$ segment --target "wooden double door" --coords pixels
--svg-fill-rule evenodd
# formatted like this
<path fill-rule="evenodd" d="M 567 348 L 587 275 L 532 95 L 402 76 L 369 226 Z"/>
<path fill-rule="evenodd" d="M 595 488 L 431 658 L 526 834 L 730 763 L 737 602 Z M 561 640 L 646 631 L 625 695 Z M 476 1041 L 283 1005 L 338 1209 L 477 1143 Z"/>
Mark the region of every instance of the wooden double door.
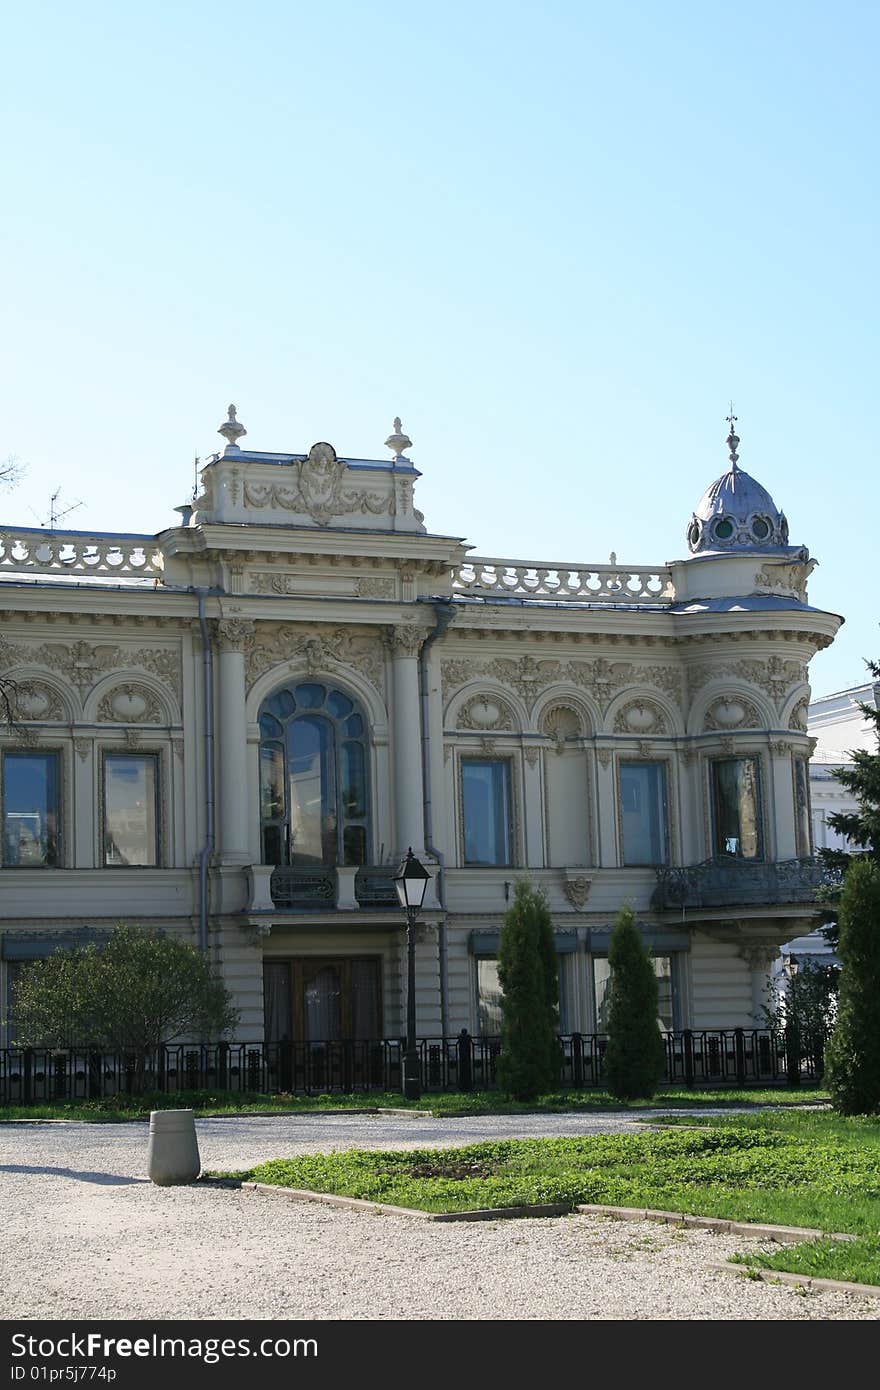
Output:
<path fill-rule="evenodd" d="M 264 961 L 264 997 L 266 1042 L 295 1041 L 326 1042 L 348 1039 L 379 1039 L 382 1035 L 381 983 L 381 958 L 377 956 L 349 957 L 338 956 L 316 957 L 308 956 Z"/>

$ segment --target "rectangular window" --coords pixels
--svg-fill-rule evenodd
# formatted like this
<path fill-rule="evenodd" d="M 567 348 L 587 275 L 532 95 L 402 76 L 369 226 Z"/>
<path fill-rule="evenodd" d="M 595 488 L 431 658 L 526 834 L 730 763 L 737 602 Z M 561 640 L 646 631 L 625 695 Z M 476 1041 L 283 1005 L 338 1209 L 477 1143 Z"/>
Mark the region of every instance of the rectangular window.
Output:
<path fill-rule="evenodd" d="M 719 857 L 731 857 L 749 860 L 763 859 L 759 760 L 755 757 L 714 760 L 711 765 L 714 833 L 714 856 Z"/>
<path fill-rule="evenodd" d="M 512 851 L 510 765 L 508 760 L 488 760 L 466 759 L 461 764 L 463 815 L 464 864 L 505 866 L 512 863 Z"/>
<path fill-rule="evenodd" d="M 481 1036 L 498 1037 L 501 1032 L 501 1008 L 502 992 L 498 976 L 498 966 L 496 957 L 476 957 L 478 1026 Z M 559 990 L 559 1030 L 563 1035 L 569 1031 L 568 986 L 567 954 L 557 955 Z"/>
<path fill-rule="evenodd" d="M 619 787 L 622 840 L 622 861 L 625 866 L 664 864 L 668 861 L 668 834 L 667 825 L 666 766 L 661 763 L 639 762 L 621 762 L 619 766 Z"/>
<path fill-rule="evenodd" d="M 677 1005 L 677 995 L 675 957 L 670 955 L 654 955 L 653 963 L 658 985 L 658 1021 L 662 1032 L 672 1031 L 676 1027 Z M 592 960 L 595 1009 L 595 1027 L 597 1033 L 606 1033 L 608 1021 L 608 991 L 610 980 L 610 968 L 607 958 L 594 956 Z"/>
<path fill-rule="evenodd" d="M 4 752 L 2 762 L 3 862 L 6 867 L 54 867 L 61 863 L 59 757 L 57 753 L 28 753 Z"/>
<path fill-rule="evenodd" d="M 154 867 L 158 864 L 157 755 L 107 754 L 104 758 L 104 864 L 109 867 L 122 866 Z"/>
<path fill-rule="evenodd" d="M 812 855 L 811 821 L 808 761 L 802 757 L 795 757 L 793 761 L 794 781 L 795 812 L 796 852 L 798 858 L 808 858 Z"/>

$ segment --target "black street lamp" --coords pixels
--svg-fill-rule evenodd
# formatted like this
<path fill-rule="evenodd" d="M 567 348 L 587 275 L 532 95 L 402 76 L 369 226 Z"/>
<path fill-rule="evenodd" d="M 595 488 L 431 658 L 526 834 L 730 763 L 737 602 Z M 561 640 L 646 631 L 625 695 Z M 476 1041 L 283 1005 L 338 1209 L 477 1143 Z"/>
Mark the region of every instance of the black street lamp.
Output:
<path fill-rule="evenodd" d="M 403 1096 L 408 1099 L 418 1100 L 421 1095 L 421 1079 L 419 1057 L 416 1038 L 415 965 L 415 930 L 418 914 L 422 906 L 430 874 L 409 848 L 407 854 L 393 880 L 401 906 L 406 913 L 408 966 L 406 1043 L 403 1060 Z"/>

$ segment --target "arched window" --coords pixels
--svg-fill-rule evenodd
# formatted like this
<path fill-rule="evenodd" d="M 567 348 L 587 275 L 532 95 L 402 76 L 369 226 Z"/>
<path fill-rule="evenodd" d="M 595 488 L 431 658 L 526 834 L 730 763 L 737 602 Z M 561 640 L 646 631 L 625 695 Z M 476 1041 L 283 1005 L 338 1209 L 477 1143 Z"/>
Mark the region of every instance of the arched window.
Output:
<path fill-rule="evenodd" d="M 349 695 L 322 683 L 311 681 L 283 688 L 264 701 L 260 714 L 260 760 L 262 859 L 267 864 L 301 866 L 361 865 L 368 862 L 369 824 L 365 719 Z"/>

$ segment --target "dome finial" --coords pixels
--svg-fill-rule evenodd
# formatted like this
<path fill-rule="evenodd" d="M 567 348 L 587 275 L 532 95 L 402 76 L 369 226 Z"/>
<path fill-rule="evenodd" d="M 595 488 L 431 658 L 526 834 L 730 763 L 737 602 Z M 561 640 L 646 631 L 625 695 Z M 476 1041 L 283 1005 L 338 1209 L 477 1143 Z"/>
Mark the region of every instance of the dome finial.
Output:
<path fill-rule="evenodd" d="M 730 405 L 730 412 L 726 419 L 730 426 L 730 431 L 726 441 L 730 453 L 731 471 L 737 472 L 738 458 L 737 448 L 740 442 L 739 438 L 735 432 L 735 426 L 738 417 L 734 414 L 733 403 L 731 400 Z"/>

